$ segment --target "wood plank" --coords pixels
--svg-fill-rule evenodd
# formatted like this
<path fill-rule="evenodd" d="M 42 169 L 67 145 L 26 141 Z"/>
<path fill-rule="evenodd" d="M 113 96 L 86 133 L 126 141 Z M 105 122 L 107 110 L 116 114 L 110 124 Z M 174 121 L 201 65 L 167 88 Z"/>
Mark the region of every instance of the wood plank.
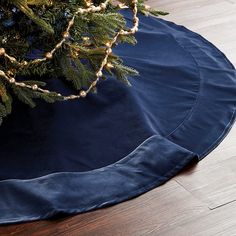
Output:
<path fill-rule="evenodd" d="M 191 173 L 191 174 L 187 171 L 178 175 L 175 179 L 178 183 L 200 200 L 206 203 L 210 209 L 213 209 L 231 202 L 236 201 L 236 171 L 235 173 L 236 165 L 236 157 L 232 157 L 223 163 L 218 163 L 217 165 L 211 166 L 207 165 L 207 168 L 197 171 Z"/>
<path fill-rule="evenodd" d="M 155 236 L 159 235 L 164 236 L 236 236 L 236 201 L 234 203 L 218 208 L 213 211 L 208 212 L 208 214 L 203 214 L 197 218 L 193 220 L 188 221 L 175 227 L 171 227 L 167 230 L 163 231 L 154 231 L 146 235 Z"/>
<path fill-rule="evenodd" d="M 164 10 L 170 13 L 169 15 L 164 17 L 165 19 L 173 21 L 178 24 L 183 25 L 196 32 L 202 35 L 207 39 L 215 44 L 219 49 L 223 51 L 234 64 L 236 64 L 236 59 L 235 46 L 234 42 L 236 37 L 236 26 L 235 28 L 236 20 L 235 14 L 236 10 L 236 4 L 226 0 L 214 0 L 214 3 L 210 1 L 201 0 L 193 1 L 186 1 L 150 1 L 151 5 Z"/>

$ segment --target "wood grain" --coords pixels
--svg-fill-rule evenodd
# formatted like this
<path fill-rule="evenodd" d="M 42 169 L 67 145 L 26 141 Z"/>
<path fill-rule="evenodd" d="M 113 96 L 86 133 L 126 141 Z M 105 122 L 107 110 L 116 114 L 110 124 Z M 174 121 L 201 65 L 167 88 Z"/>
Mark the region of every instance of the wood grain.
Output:
<path fill-rule="evenodd" d="M 221 236 L 236 236 L 236 202 L 233 203 L 225 206 L 226 207 L 221 207 L 207 213 L 200 215 L 193 220 L 190 220 L 184 223 L 180 224 L 176 227 L 171 227 L 167 230 L 161 231 L 160 230 L 151 232 L 148 236 L 158 236 L 156 235 L 165 236 Z"/>
<path fill-rule="evenodd" d="M 207 204 L 210 209 L 213 209 L 226 204 L 236 201 L 236 154 L 235 156 L 222 163 L 222 162 L 212 166 L 208 166 L 208 168 L 202 168 L 202 170 L 197 171 L 190 174 L 186 173 L 181 174 L 175 178 L 176 181 L 194 196 Z"/>
<path fill-rule="evenodd" d="M 198 164 L 194 164 L 164 185 L 139 197 L 115 206 L 75 216 L 62 219 L 43 221 L 17 225 L 5 226 L 0 227 L 0 236 L 86 236 L 143 236 L 148 235 L 159 236 L 217 236 L 236 236 L 236 171 L 236 127 L 234 127 L 224 141 L 205 159 Z M 236 66 L 236 0 L 214 0 L 210 1 L 202 0 L 149 0 L 150 5 L 157 6 L 163 10 L 170 12 L 170 15 L 164 18 L 183 25 L 203 35 L 223 51 Z"/>

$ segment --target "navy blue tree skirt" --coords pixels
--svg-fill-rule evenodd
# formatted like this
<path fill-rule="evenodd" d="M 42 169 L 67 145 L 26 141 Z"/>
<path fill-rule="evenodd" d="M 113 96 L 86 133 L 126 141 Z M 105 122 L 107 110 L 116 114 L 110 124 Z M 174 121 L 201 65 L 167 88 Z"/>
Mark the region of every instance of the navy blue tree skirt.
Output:
<path fill-rule="evenodd" d="M 49 218 L 61 213 L 70 214 L 83 212 L 118 203 L 139 195 L 163 183 L 175 175 L 194 159 L 200 160 L 216 147 L 229 131 L 235 119 L 236 91 L 236 74 L 232 65 L 223 54 L 205 39 L 183 27 L 167 21 L 150 17 L 146 18 L 142 16 L 137 46 L 121 45 L 115 50 L 124 60 L 126 64 L 137 69 L 140 73 L 140 78 L 130 78 L 132 87 L 127 87 L 113 79 L 109 79 L 100 83 L 98 87 L 98 94 L 91 94 L 84 100 L 52 104 L 41 103 L 34 110 L 20 103 L 15 103 L 13 113 L 0 128 L 0 224 Z M 71 93 L 70 86 L 66 87 L 60 79 L 49 79 L 50 87 L 63 93 Z"/>

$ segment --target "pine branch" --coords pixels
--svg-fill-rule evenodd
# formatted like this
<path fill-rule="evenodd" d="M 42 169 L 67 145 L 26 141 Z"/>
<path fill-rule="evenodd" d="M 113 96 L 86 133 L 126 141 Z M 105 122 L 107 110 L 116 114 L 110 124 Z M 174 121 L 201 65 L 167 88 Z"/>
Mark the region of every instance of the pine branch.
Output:
<path fill-rule="evenodd" d="M 53 28 L 43 20 L 38 17 L 31 9 L 29 6 L 30 5 L 34 5 L 39 6 L 47 4 L 49 5 L 50 2 L 47 0 L 42 1 L 38 0 L 12 0 L 11 3 L 13 4 L 27 16 L 38 25 L 44 29 L 46 31 L 51 34 L 55 33 L 54 32 Z"/>
<path fill-rule="evenodd" d="M 108 46 L 120 30 L 128 30 L 124 16 L 120 13 L 119 8 L 115 5 L 109 4 L 98 12 L 90 12 L 75 14 L 79 8 L 83 9 L 87 8 L 84 1 L 80 0 L 7 0 L 1 1 L 0 10 L 1 14 L 0 21 L 0 124 L 5 116 L 11 113 L 12 107 L 12 98 L 16 97 L 24 103 L 35 108 L 38 98 L 50 103 L 67 99 L 56 92 L 52 92 L 42 89 L 47 84 L 41 80 L 43 76 L 47 76 L 61 77 L 70 82 L 75 91 L 75 95 L 71 96 L 77 98 L 81 91 L 90 88 L 95 81 L 95 84 L 91 91 L 95 92 L 98 79 L 105 79 L 109 76 L 113 76 L 118 80 L 130 86 L 129 77 L 139 75 L 136 70 L 125 65 L 118 55 L 112 54 L 112 49 Z M 158 16 L 167 14 L 164 12 L 152 9 L 144 5 L 143 0 L 138 0 L 138 11 L 146 15 L 151 14 Z M 132 35 L 121 35 L 120 33 L 112 47 L 120 43 L 136 44 L 136 38 Z M 119 0 L 128 6 L 132 7 L 135 4 L 130 0 Z M 99 6 L 105 0 L 97 0 L 93 3 L 95 7 Z M 73 26 L 69 27 L 68 24 L 73 18 Z M 27 80 L 27 78 L 37 78 L 37 80 Z M 105 73 L 98 77 L 98 72 Z M 111 53 L 107 54 L 109 48 Z M 48 59 L 45 55 L 49 55 Z M 41 61 L 42 58 L 47 59 Z M 106 59 L 103 65 L 104 58 Z"/>

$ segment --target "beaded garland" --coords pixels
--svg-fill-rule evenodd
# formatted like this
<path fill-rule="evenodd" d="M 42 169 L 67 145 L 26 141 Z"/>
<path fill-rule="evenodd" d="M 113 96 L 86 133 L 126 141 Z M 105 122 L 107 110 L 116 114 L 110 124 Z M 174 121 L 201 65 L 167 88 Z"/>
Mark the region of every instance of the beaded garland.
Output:
<path fill-rule="evenodd" d="M 137 3 L 138 5 L 138 0 L 131 0 L 131 6 L 133 14 L 133 27 L 128 30 L 121 30 L 117 32 L 113 39 L 105 43 L 106 50 L 105 51 L 105 55 L 103 60 L 99 68 L 96 72 L 96 78 L 90 85 L 87 90 L 81 90 L 78 95 L 73 94 L 68 96 L 64 96 L 60 93 L 56 93 L 58 97 L 65 101 L 68 100 L 72 100 L 81 98 L 85 98 L 90 91 L 95 87 L 100 79 L 103 75 L 103 70 L 105 66 L 111 68 L 114 66 L 110 63 L 108 63 L 108 57 L 112 52 L 112 48 L 115 43 L 120 35 L 128 35 L 135 34 L 138 30 L 139 22 L 139 18 L 137 17 L 138 11 Z M 46 53 L 44 57 L 39 59 L 36 59 L 29 61 L 24 60 L 23 62 L 18 62 L 17 59 L 7 54 L 4 48 L 0 48 L 0 57 L 4 57 L 8 59 L 12 63 L 17 63 L 21 67 L 25 67 L 31 64 L 37 64 L 52 59 L 56 51 L 63 46 L 63 45 L 70 36 L 70 29 L 74 26 L 75 17 L 79 14 L 98 12 L 106 9 L 111 0 L 107 0 L 98 6 L 94 6 L 90 1 L 87 0 L 85 1 L 87 8 L 78 8 L 68 23 L 66 30 L 62 34 L 62 40 L 58 43 L 56 45 L 51 51 Z M 11 72 L 6 73 L 0 69 L 0 76 L 6 79 L 10 84 L 14 84 L 15 86 L 27 88 L 44 93 L 49 93 L 53 91 L 51 91 L 40 88 L 37 84 L 29 85 L 22 82 L 17 82 L 11 73 Z M 122 9 L 123 8 L 129 8 L 123 4 L 119 4 L 118 7 Z"/>

